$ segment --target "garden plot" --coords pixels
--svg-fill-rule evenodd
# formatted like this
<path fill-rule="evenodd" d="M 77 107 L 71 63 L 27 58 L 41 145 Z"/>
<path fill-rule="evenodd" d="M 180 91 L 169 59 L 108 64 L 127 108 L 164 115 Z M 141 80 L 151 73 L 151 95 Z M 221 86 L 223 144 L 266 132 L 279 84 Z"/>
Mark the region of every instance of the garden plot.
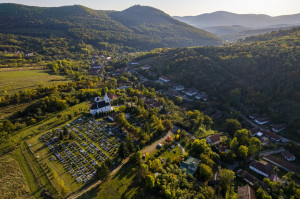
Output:
<path fill-rule="evenodd" d="M 81 117 L 62 128 L 58 128 L 52 132 L 48 132 L 39 137 L 39 140 L 45 144 L 51 152 L 50 161 L 56 161 L 63 165 L 65 171 L 69 173 L 76 181 L 78 183 L 85 183 L 92 179 L 95 176 L 97 168 L 104 160 L 109 159 L 114 160 L 117 156 L 117 152 L 121 141 L 124 137 L 124 135 L 118 127 L 111 126 L 105 120 L 97 121 L 91 118 Z M 72 140 L 62 141 L 60 138 L 65 131 L 72 135 Z"/>

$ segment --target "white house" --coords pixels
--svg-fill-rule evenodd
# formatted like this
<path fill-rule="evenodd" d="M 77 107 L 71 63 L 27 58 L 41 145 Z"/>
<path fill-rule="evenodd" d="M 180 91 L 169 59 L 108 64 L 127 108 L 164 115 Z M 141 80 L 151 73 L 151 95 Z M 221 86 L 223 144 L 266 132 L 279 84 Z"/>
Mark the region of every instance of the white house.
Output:
<path fill-rule="evenodd" d="M 165 76 L 160 76 L 159 79 L 161 81 L 165 83 L 171 82 L 170 81 L 170 79 Z"/>
<path fill-rule="evenodd" d="M 148 70 L 153 66 L 147 65 L 145 65 L 140 68 L 143 70 Z"/>
<path fill-rule="evenodd" d="M 258 124 L 260 125 L 265 124 L 271 121 L 270 120 L 269 118 L 256 118 L 254 121 Z"/>
<path fill-rule="evenodd" d="M 186 88 L 182 85 L 178 84 L 174 84 L 173 87 L 176 91 L 181 91 L 185 89 Z"/>
<path fill-rule="evenodd" d="M 186 89 L 182 91 L 182 92 L 190 97 L 195 96 L 196 95 L 198 91 L 197 90 L 192 88 L 193 89 Z"/>
<path fill-rule="evenodd" d="M 96 102 L 91 106 L 90 111 L 91 114 L 94 115 L 96 114 L 108 112 L 112 110 L 112 108 L 110 104 L 110 100 L 108 96 L 107 95 L 106 93 L 103 99 L 103 101 L 100 97 L 96 97 L 94 101 Z"/>

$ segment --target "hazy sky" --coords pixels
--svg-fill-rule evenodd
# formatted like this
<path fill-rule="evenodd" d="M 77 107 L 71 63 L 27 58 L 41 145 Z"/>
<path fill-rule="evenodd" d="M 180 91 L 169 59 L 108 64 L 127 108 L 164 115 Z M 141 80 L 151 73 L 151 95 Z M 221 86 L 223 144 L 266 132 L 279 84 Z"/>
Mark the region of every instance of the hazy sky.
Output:
<path fill-rule="evenodd" d="M 42 6 L 47 7 L 67 5 L 72 5 L 77 4 L 84 5 L 93 9 L 102 10 L 122 10 L 134 5 L 138 4 L 151 6 L 162 10 L 168 14 L 174 16 L 195 15 L 217 11 L 226 11 L 243 14 L 253 13 L 254 14 L 267 14 L 273 16 L 292 14 L 300 13 L 300 0 L 8 0 L 6 1 L 0 0 L 0 3 L 16 3 L 28 5 Z"/>

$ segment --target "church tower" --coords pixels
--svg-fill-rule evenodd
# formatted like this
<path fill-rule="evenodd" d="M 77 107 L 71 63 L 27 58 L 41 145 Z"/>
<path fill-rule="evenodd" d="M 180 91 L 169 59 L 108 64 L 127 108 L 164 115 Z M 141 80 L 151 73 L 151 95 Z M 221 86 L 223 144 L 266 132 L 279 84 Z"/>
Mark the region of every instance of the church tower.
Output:
<path fill-rule="evenodd" d="M 106 103 L 109 103 L 110 100 L 108 96 L 107 97 L 107 93 L 105 93 L 105 95 L 103 99 Z"/>

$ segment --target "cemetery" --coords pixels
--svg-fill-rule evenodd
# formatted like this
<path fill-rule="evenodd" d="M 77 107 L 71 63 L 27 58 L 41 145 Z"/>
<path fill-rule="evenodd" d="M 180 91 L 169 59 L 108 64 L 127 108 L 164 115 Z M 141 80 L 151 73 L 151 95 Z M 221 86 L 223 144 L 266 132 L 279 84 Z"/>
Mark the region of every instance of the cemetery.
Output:
<path fill-rule="evenodd" d="M 105 160 L 110 159 L 114 167 L 118 166 L 117 160 L 118 158 L 117 154 L 121 142 L 127 135 L 118 127 L 104 119 L 95 120 L 94 118 L 82 116 L 75 120 L 51 131 L 41 134 L 29 142 L 33 152 L 36 156 L 39 156 L 43 159 L 48 159 L 49 163 L 56 165 L 56 163 L 60 164 L 63 169 L 62 173 L 63 175 L 68 174 L 69 176 L 67 182 L 76 183 L 80 186 L 89 181 L 95 176 L 97 167 L 101 165 Z M 59 170 L 59 166 L 53 166 L 52 168 Z M 42 153 L 41 148 L 45 148 L 46 152 Z M 63 136 L 69 135 L 67 139 Z M 54 172 L 60 173 L 58 170 Z M 41 146 L 38 149 L 37 145 Z"/>

